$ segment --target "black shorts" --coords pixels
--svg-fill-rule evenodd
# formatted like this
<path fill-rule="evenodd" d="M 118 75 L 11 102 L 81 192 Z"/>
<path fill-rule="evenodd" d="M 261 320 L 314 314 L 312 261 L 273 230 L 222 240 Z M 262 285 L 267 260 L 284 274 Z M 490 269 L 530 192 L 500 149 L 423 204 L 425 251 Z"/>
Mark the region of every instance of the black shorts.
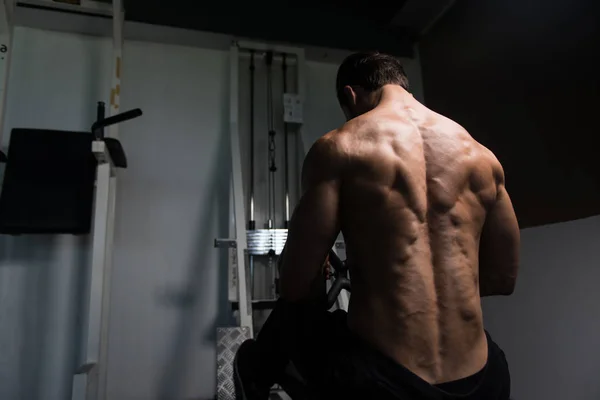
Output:
<path fill-rule="evenodd" d="M 510 396 L 510 375 L 505 355 L 486 332 L 489 352 L 487 365 L 482 371 L 469 378 L 440 385 L 432 386 L 401 365 L 375 350 L 351 332 L 347 326 L 347 315 L 345 311 L 328 312 L 309 307 L 293 305 L 280 300 L 258 336 L 257 341 L 263 355 L 261 366 L 277 383 L 286 365 L 291 361 L 310 386 L 324 398 L 364 399 L 433 400 L 459 399 L 464 400 L 508 400 Z"/>

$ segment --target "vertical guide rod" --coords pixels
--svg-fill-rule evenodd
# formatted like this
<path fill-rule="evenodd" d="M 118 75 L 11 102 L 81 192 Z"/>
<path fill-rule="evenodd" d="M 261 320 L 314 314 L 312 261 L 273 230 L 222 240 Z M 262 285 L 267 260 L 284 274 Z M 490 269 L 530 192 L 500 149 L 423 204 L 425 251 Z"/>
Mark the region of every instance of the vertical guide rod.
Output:
<path fill-rule="evenodd" d="M 288 126 L 284 118 L 284 175 L 285 205 L 285 211 L 284 228 L 288 230 L 290 218 L 290 203 L 289 180 L 289 137 Z M 283 84 L 283 94 L 287 93 L 287 62 L 286 55 L 284 52 L 282 60 Z"/>
<path fill-rule="evenodd" d="M 249 208 L 250 218 L 248 226 L 248 230 L 255 230 L 256 226 L 254 205 L 254 171 L 255 141 L 254 118 L 255 108 L 254 110 L 255 102 L 255 54 L 254 50 L 251 50 L 250 71 L 250 185 L 249 183 L 250 191 L 250 203 Z"/>
<path fill-rule="evenodd" d="M 98 102 L 97 107 L 97 117 L 96 121 L 101 121 L 105 119 L 106 117 L 106 110 L 105 103 L 103 102 Z M 103 126 L 97 133 L 99 138 L 104 138 L 104 133 L 105 129 Z"/>
<path fill-rule="evenodd" d="M 268 202 L 268 229 L 275 229 L 276 227 L 275 217 L 276 197 L 276 184 L 275 173 L 277 170 L 275 156 L 276 158 L 276 149 L 275 138 L 276 134 L 274 126 L 273 92 L 273 78 L 272 73 L 273 51 L 268 51 L 265 56 L 267 68 L 267 111 L 269 143 L 269 167 Z"/>
<path fill-rule="evenodd" d="M 305 57 L 305 53 L 303 49 L 300 49 L 297 54 L 297 92 L 302 102 L 305 101 L 307 90 L 307 74 Z M 301 125 L 299 125 L 296 131 L 296 150 L 301 160 L 305 157 L 308 151 L 307 143 L 312 143 L 308 140 L 304 140 L 304 133 L 309 131 L 305 120 Z M 300 178 L 297 182 L 298 193 L 302 193 L 301 180 Z"/>
<path fill-rule="evenodd" d="M 249 197 L 250 202 L 249 207 L 250 219 L 248 223 L 248 230 L 256 230 L 255 212 L 254 208 L 255 204 L 254 193 L 254 180 L 255 134 L 254 126 L 255 100 L 255 54 L 254 50 L 251 50 L 250 67 L 250 171 L 249 186 L 250 190 Z M 250 293 L 251 299 L 254 295 L 254 260 L 252 254 L 249 257 L 250 281 L 249 283 L 250 287 Z"/>

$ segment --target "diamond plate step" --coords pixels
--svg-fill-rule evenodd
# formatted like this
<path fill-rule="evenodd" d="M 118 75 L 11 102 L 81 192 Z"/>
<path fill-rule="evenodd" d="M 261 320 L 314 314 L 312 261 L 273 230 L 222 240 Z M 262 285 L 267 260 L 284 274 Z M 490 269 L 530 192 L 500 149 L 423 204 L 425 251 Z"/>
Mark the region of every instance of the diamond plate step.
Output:
<path fill-rule="evenodd" d="M 231 327 L 227 328 L 217 328 L 217 400 L 235 400 L 235 389 L 233 377 L 233 366 L 235 355 L 240 345 L 246 340 L 251 338 L 249 328 L 245 327 Z"/>

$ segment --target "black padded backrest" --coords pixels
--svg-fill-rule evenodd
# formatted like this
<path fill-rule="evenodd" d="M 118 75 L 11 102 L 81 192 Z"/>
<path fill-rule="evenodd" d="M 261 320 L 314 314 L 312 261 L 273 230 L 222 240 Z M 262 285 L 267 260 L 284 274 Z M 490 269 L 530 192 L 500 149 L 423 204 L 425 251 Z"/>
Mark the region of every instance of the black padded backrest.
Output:
<path fill-rule="evenodd" d="M 0 233 L 9 234 L 42 234 L 46 233 L 85 234 L 90 232 L 92 218 L 96 162 L 92 152 L 92 133 L 80 132 L 28 129 L 14 129 L 11 135 L 4 180 L 0 197 Z"/>

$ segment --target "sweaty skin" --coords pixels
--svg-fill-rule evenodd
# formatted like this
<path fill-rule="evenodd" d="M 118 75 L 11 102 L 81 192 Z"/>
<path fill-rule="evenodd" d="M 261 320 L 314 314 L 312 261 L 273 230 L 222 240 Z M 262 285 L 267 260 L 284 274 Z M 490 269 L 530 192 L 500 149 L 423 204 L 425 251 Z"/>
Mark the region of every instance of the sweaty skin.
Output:
<path fill-rule="evenodd" d="M 468 377 L 480 371 L 487 362 L 487 342 L 484 330 L 480 297 L 488 295 L 510 295 L 514 289 L 518 264 L 519 229 L 512 205 L 504 186 L 504 175 L 501 165 L 491 152 L 478 143 L 458 124 L 426 108 L 399 86 L 387 85 L 382 90 L 381 100 L 374 109 L 352 120 L 317 141 L 306 158 L 303 171 L 304 195 L 292 218 L 288 240 L 282 259 L 282 296 L 291 301 L 301 301 L 309 296 L 309 289 L 328 251 L 341 230 L 345 239 L 352 283 L 348 320 L 349 328 L 372 346 L 432 384 L 444 383 Z"/>

